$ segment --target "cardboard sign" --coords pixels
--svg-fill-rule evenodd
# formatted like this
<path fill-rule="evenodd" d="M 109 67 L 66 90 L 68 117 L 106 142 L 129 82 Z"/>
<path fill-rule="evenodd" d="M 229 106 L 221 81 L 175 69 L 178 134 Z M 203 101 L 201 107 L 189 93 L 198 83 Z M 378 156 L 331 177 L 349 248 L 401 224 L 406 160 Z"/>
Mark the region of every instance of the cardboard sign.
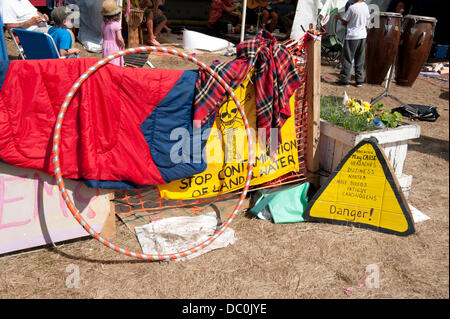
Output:
<path fill-rule="evenodd" d="M 247 176 L 248 154 L 247 138 L 243 121 L 239 111 L 233 100 L 229 98 L 220 108 L 205 147 L 205 152 L 207 160 L 207 169 L 202 173 L 164 185 L 159 185 L 160 197 L 168 199 L 185 199 L 204 198 L 227 193 L 243 188 Z M 291 116 L 281 128 L 281 142 L 273 157 L 268 154 L 265 140 L 261 139 L 256 129 L 256 116 L 255 93 L 254 84 L 249 80 L 251 73 L 246 80 L 234 91 L 243 107 L 251 128 L 254 133 L 253 140 L 258 142 L 256 146 L 256 160 L 253 170 L 251 185 L 258 185 L 273 180 L 290 172 L 299 171 L 299 166 L 294 112 L 295 102 L 295 96 L 290 97 Z M 272 137 L 278 137 L 277 132 L 272 132 Z"/>
<path fill-rule="evenodd" d="M 90 236 L 73 217 L 66 205 L 55 182 L 55 178 L 36 170 L 22 168 L 0 163 L 0 255 L 5 253 L 81 237 Z M 102 231 L 105 222 L 111 210 L 110 195 L 107 190 L 101 190 L 89 188 L 81 181 L 65 180 L 66 188 L 75 205 L 89 224 L 98 232 Z"/>
<path fill-rule="evenodd" d="M 408 235 L 414 233 L 414 224 L 410 210 L 393 171 L 385 154 L 374 139 L 366 139 L 354 147 L 344 158 L 325 184 L 315 195 L 308 205 L 304 215 L 306 221 L 322 221 L 336 224 L 351 225 L 397 235 Z"/>

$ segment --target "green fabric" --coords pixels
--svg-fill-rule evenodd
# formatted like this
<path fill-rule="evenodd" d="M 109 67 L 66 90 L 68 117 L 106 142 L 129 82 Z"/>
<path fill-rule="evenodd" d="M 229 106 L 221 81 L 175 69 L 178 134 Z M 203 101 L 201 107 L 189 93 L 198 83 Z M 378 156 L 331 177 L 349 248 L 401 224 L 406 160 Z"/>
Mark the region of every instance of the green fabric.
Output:
<path fill-rule="evenodd" d="M 307 195 L 310 183 L 308 182 L 302 184 L 286 187 L 282 189 L 266 190 L 260 191 L 256 193 L 257 200 L 250 211 L 256 217 L 267 205 L 272 216 L 274 223 L 286 223 L 303 222 L 304 220 L 303 215 L 308 203 Z"/>

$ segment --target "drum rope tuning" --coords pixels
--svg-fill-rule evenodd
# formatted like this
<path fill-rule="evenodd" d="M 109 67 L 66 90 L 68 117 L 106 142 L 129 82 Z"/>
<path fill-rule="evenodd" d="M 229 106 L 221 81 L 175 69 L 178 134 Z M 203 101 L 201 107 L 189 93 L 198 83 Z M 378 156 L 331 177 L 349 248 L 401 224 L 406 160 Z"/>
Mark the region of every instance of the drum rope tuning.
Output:
<path fill-rule="evenodd" d="M 99 61 L 82 74 L 74 84 L 65 98 L 61 107 L 55 123 L 53 138 L 52 159 L 53 165 L 58 187 L 67 207 L 75 219 L 92 237 L 108 247 L 119 253 L 139 259 L 154 261 L 165 261 L 179 259 L 195 253 L 211 244 L 216 239 L 226 230 L 237 215 L 246 197 L 251 181 L 254 162 L 254 153 L 253 146 L 254 142 L 250 130 L 250 126 L 243 108 L 239 100 L 229 85 L 215 72 L 209 67 L 192 56 L 176 50 L 163 47 L 143 46 L 122 50 L 107 57 Z M 193 247 L 183 251 L 153 255 L 136 252 L 123 248 L 103 237 L 89 225 L 75 206 L 67 191 L 63 178 L 60 164 L 61 140 L 61 133 L 63 120 L 66 112 L 75 95 L 86 80 L 101 68 L 116 58 L 129 54 L 149 51 L 167 53 L 180 57 L 195 64 L 206 71 L 217 80 L 222 87 L 231 97 L 235 103 L 242 117 L 245 127 L 248 143 L 248 156 L 247 175 L 244 187 L 237 204 L 228 218 L 213 235 L 209 237 L 204 241 Z"/>

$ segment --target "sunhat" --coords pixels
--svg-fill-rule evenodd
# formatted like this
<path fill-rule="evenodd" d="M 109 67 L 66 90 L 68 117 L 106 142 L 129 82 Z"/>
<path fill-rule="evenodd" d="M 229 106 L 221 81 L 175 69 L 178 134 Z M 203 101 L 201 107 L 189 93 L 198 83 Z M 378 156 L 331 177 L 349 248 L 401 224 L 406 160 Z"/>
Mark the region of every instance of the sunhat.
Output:
<path fill-rule="evenodd" d="M 121 7 L 118 6 L 115 0 L 105 0 L 102 5 L 102 15 L 105 16 L 112 16 L 116 15 L 121 12 Z"/>

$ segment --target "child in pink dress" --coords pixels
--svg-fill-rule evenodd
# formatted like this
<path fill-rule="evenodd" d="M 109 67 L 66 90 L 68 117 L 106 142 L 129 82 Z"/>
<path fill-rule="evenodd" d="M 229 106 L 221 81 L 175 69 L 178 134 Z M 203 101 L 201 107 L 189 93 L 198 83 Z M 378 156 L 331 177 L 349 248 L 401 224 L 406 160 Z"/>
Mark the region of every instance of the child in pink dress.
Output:
<path fill-rule="evenodd" d="M 106 0 L 103 4 L 103 9 L 102 13 L 103 17 L 103 21 L 101 26 L 102 32 L 103 41 L 102 52 L 102 57 L 104 58 L 125 48 L 124 40 L 122 36 L 121 30 L 122 28 L 120 23 L 119 23 L 121 15 L 121 8 L 117 5 L 115 1 L 111 0 Z M 124 66 L 124 61 L 123 56 L 115 59 L 110 62 L 111 63 L 120 66 Z"/>

